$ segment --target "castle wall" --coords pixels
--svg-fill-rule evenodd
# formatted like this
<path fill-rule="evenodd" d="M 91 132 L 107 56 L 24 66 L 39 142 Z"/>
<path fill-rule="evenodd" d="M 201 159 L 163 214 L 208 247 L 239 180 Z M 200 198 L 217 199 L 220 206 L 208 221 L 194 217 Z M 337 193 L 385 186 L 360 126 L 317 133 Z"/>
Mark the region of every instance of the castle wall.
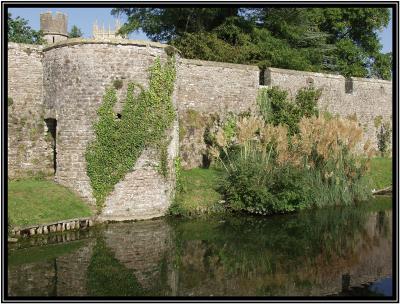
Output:
<path fill-rule="evenodd" d="M 180 154 L 182 158 L 182 165 L 187 168 L 191 168 L 201 166 L 204 162 L 206 151 L 206 145 L 204 142 L 204 133 L 208 124 L 212 122 L 210 118 L 210 114 L 218 115 L 220 117 L 224 117 L 228 112 L 239 113 L 254 109 L 259 85 L 259 69 L 255 66 L 196 60 L 181 59 L 178 66 L 177 75 L 177 99 L 180 122 Z"/>
<path fill-rule="evenodd" d="M 387 81 L 374 79 L 356 78 L 351 78 L 352 84 L 352 92 L 345 95 L 345 103 L 344 107 L 341 111 L 337 111 L 337 113 L 346 112 L 353 112 L 349 114 L 356 114 L 358 120 L 364 128 L 364 136 L 372 141 L 372 142 L 377 147 L 377 133 L 380 129 L 375 126 L 375 118 L 381 116 L 385 122 L 386 121 L 392 122 L 392 102 L 393 98 L 392 93 L 392 81 Z"/>
<path fill-rule="evenodd" d="M 97 119 L 97 110 L 102 102 L 106 87 L 112 84 L 114 80 L 122 80 L 123 86 L 117 92 L 119 100 L 115 107 L 116 112 L 121 110 L 128 82 L 134 81 L 146 87 L 148 83 L 148 69 L 157 56 L 166 59 L 165 45 L 157 43 L 125 40 L 108 40 L 102 41 L 78 38 L 60 42 L 46 47 L 9 43 L 8 48 L 8 96 L 12 98 L 12 105 L 8 106 L 8 161 L 9 179 L 41 172 L 47 175 L 54 174 L 53 143 L 50 130 L 44 121 L 51 118 L 57 120 L 56 145 L 57 166 L 55 176 L 57 182 L 75 191 L 94 206 L 94 200 L 86 169 L 85 152 L 88 143 L 94 139 L 93 124 Z M 163 215 L 173 194 L 174 177 L 173 160 L 180 148 L 183 167 L 191 168 L 207 164 L 207 148 L 204 138 L 206 129 L 217 119 L 223 119 L 229 112 L 238 113 L 256 110 L 256 100 L 259 87 L 259 69 L 254 66 L 184 59 L 177 57 L 177 76 L 173 99 L 178 111 L 179 128 L 177 122 L 167 135 L 172 139 L 169 146 L 168 163 L 171 177 L 166 180 L 158 174 L 158 158 L 154 150 L 146 150 L 132 169 L 107 198 L 102 217 L 116 220 L 157 217 Z M 344 79 L 344 76 L 269 68 L 264 73 L 264 85 L 283 87 L 293 97 L 300 88 L 313 86 L 322 90 L 319 108 L 345 117 L 356 115 L 368 138 L 376 144 L 377 129 L 374 125 L 375 118 L 382 116 L 384 120 L 391 120 L 392 108 L 392 83 L 388 81 L 357 78 Z"/>
<path fill-rule="evenodd" d="M 102 102 L 106 87 L 112 85 L 113 80 L 120 79 L 123 83 L 123 87 L 116 92 L 119 98 L 116 110 L 121 109 L 121 101 L 126 95 L 127 82 L 136 82 L 146 87 L 148 82 L 148 69 L 158 55 L 165 60 L 166 54 L 160 44 L 147 44 L 99 42 L 88 40 L 84 43 L 72 39 L 67 43 L 58 44 L 48 47 L 44 52 L 44 101 L 47 115 L 52 116 L 57 119 L 57 162 L 56 181 L 76 191 L 93 205 L 95 201 L 93 197 L 89 178 L 86 172 L 85 152 L 88 143 L 94 139 L 93 125 L 97 118 L 97 110 Z M 158 159 L 151 154 L 144 153 L 132 172 L 128 173 L 125 178 L 116 185 L 113 193 L 107 198 L 105 207 L 102 216 L 108 219 L 135 219 L 140 213 L 145 218 L 163 215 L 170 202 L 168 195 L 172 193 L 173 179 L 163 184 L 157 170 Z M 172 165 L 172 159 L 177 152 L 172 143 L 170 149 L 170 168 Z M 171 137 L 178 132 L 175 128 L 175 133 L 171 131 Z"/>
<path fill-rule="evenodd" d="M 286 90 L 289 92 L 289 96 L 294 97 L 299 89 L 309 86 L 322 90 L 322 94 L 318 102 L 318 105 L 321 111 L 325 111 L 345 117 L 352 117 L 356 116 L 360 124 L 364 130 L 364 138 L 369 139 L 376 147 L 377 141 L 376 135 L 377 129 L 374 124 L 374 119 L 380 115 L 384 120 L 391 121 L 392 107 L 392 82 L 383 80 L 359 78 L 354 77 L 347 79 L 341 75 L 337 75 L 288 70 L 273 68 L 267 68 L 265 72 L 265 84 L 269 86 L 277 86 Z"/>
<path fill-rule="evenodd" d="M 25 44 L 8 43 L 8 96 L 12 104 L 8 106 L 8 178 L 14 178 L 23 177 L 27 175 L 38 174 L 50 175 L 54 173 L 53 167 L 51 142 L 48 139 L 46 126 L 43 114 L 43 84 L 42 47 L 38 46 Z"/>

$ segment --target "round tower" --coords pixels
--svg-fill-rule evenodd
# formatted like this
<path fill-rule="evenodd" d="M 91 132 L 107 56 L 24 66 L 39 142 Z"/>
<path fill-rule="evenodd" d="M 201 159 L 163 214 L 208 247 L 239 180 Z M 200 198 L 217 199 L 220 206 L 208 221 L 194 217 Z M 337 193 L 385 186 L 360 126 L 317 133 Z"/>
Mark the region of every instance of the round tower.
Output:
<path fill-rule="evenodd" d="M 40 14 L 40 28 L 44 35 L 44 39 L 50 44 L 68 39 L 68 35 L 67 28 L 68 18 L 65 14 L 58 12 L 57 11 L 54 17 L 51 12 L 47 12 Z"/>

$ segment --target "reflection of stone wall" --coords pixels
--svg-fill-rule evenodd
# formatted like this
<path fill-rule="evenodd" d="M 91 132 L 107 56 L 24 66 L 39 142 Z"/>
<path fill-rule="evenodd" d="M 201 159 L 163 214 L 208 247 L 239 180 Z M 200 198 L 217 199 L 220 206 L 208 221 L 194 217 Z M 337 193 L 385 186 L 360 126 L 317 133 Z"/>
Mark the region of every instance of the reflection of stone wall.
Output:
<path fill-rule="evenodd" d="M 94 245 L 95 245 L 95 240 L 92 239 L 84 246 L 80 248 L 76 251 L 72 253 L 58 257 L 56 260 L 57 266 L 57 296 L 83 296 L 87 295 L 86 290 L 87 282 L 87 269 L 90 263 Z"/>
<path fill-rule="evenodd" d="M 47 261 L 8 266 L 8 296 L 86 296 L 86 287 L 87 269 L 89 265 L 95 240 L 91 239 L 85 241 L 84 245 L 72 252 Z M 46 253 L 45 249 L 50 250 L 55 250 L 64 245 L 49 245 L 53 247 L 44 247 L 42 252 Z"/>
<path fill-rule="evenodd" d="M 8 296 L 54 296 L 56 288 L 55 273 L 55 264 L 54 260 L 44 262 L 11 266 L 8 266 Z"/>
<path fill-rule="evenodd" d="M 171 243 L 171 230 L 169 226 L 165 221 L 158 220 L 146 221 L 134 223 L 119 223 L 108 226 L 104 233 L 107 247 L 113 252 L 116 259 L 127 268 L 132 270 L 139 283 L 145 288 L 150 288 L 156 284 L 160 277 L 160 263 L 170 249 Z"/>

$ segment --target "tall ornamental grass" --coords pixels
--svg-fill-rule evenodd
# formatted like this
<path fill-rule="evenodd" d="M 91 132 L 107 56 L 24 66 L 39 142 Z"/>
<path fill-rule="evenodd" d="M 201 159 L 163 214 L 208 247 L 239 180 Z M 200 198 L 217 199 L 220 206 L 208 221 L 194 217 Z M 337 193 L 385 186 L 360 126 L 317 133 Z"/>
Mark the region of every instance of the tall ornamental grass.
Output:
<path fill-rule="evenodd" d="M 319 117 L 314 116 L 301 118 L 298 124 L 298 132 L 291 135 L 286 125 L 266 123 L 262 117 L 252 116 L 238 118 L 235 130 L 235 136 L 226 137 L 222 128 L 217 130 L 214 137 L 214 143 L 209 152 L 225 169 L 226 175 L 219 189 L 225 197 L 229 207 L 234 210 L 260 214 L 286 213 L 312 207 L 332 205 L 347 205 L 355 201 L 365 200 L 370 194 L 368 186 L 368 181 L 364 176 L 369 167 L 369 159 L 373 152 L 368 141 L 364 146 L 361 154 L 359 150 L 363 133 L 357 122 L 348 119 Z"/>

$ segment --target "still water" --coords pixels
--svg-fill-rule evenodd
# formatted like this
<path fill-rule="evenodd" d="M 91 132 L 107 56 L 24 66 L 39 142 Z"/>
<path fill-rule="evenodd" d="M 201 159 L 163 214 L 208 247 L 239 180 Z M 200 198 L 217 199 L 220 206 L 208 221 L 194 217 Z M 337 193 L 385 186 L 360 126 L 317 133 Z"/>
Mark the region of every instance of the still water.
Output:
<path fill-rule="evenodd" d="M 328 296 L 392 296 L 392 221 L 391 198 L 381 198 L 356 207 L 329 208 L 293 214 L 268 217 L 230 216 L 191 220 L 169 219 L 124 223 L 114 223 L 88 230 L 18 243 L 8 250 L 8 296 Z"/>

